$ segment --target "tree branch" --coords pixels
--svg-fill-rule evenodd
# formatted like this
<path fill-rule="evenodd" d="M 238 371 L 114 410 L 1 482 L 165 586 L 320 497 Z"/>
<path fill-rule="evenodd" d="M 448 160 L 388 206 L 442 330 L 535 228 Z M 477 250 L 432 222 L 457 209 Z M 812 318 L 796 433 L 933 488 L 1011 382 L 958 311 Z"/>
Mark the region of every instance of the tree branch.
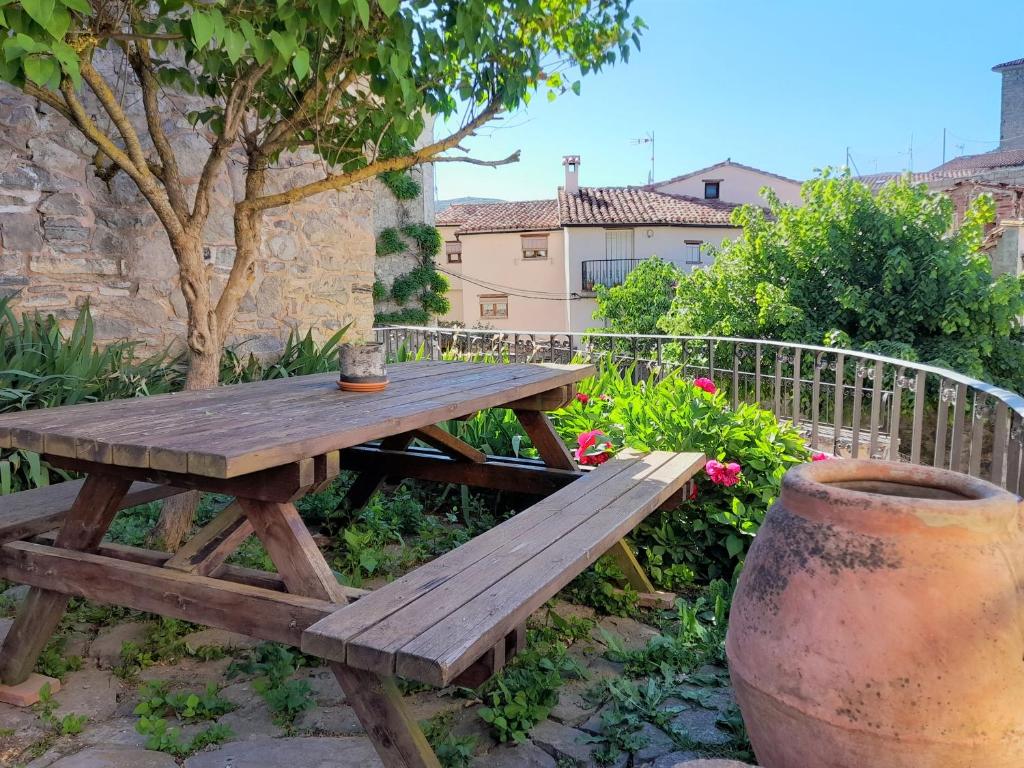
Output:
<path fill-rule="evenodd" d="M 180 220 L 184 221 L 188 215 L 188 208 L 176 156 L 164 130 L 159 109 L 159 85 L 153 73 L 148 40 L 140 39 L 127 52 L 127 58 L 139 81 L 142 94 L 143 104 L 148 129 L 160 160 L 161 170 L 159 174 L 172 207 Z M 134 5 L 130 5 L 129 9 L 134 29 L 140 18 L 139 11 Z"/>
<path fill-rule="evenodd" d="M 277 194 L 264 196 L 238 203 L 239 207 L 259 211 L 263 211 L 291 203 L 323 192 L 337 190 L 358 182 L 372 178 L 386 171 L 400 171 L 421 163 L 434 160 L 435 156 L 458 145 L 463 139 L 473 134 L 475 130 L 489 121 L 502 110 L 499 102 L 491 101 L 481 113 L 464 125 L 461 129 L 447 137 L 403 156 L 376 161 L 350 173 L 338 174 L 329 174 L 323 179 L 296 187 Z"/>
<path fill-rule="evenodd" d="M 131 158 L 106 135 L 88 115 L 69 80 L 65 76 L 60 83 L 61 92 L 73 118 L 72 122 L 81 132 L 90 141 L 114 163 L 133 179 L 141 192 L 148 200 L 170 236 L 179 238 L 183 233 L 182 226 L 173 209 L 152 173 L 145 166 L 141 169 L 135 165 Z"/>
<path fill-rule="evenodd" d="M 225 105 L 223 130 L 214 142 L 201 172 L 196 192 L 192 213 L 189 219 L 189 228 L 201 228 L 205 223 L 209 213 L 209 195 L 214 179 L 223 166 L 227 154 L 241 128 L 246 112 L 246 108 L 256 84 L 271 67 L 269 60 L 264 65 L 253 67 L 243 76 L 235 80 Z"/>
<path fill-rule="evenodd" d="M 505 158 L 496 160 L 483 160 L 470 157 L 435 157 L 430 161 L 434 163 L 451 162 L 465 163 L 480 166 L 493 167 L 497 167 L 518 162 L 521 158 L 521 150 L 517 150 Z"/>
<path fill-rule="evenodd" d="M 143 151 L 138 135 L 110 87 L 94 67 L 87 56 L 82 56 L 80 66 L 82 77 L 96 96 L 117 128 L 124 141 L 128 154 L 133 164 L 142 172 L 149 174 L 148 162 Z"/>
<path fill-rule="evenodd" d="M 70 122 L 76 123 L 74 116 L 65 103 L 60 100 L 56 94 L 38 86 L 30 81 L 26 80 L 23 87 L 23 91 L 28 95 L 49 106 L 61 114 Z"/>

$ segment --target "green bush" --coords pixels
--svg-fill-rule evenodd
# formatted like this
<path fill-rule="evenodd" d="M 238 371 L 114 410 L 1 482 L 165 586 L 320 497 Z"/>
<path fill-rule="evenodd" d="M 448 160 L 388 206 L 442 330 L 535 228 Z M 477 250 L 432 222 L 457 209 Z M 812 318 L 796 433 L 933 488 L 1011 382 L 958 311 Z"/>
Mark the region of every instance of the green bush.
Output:
<path fill-rule="evenodd" d="M 394 228 L 386 228 L 378 234 L 376 242 L 376 255 L 380 257 L 402 252 L 406 250 L 406 244 L 404 243 L 398 230 Z"/>
<path fill-rule="evenodd" d="M 413 200 L 421 194 L 422 186 L 407 173 L 399 171 L 391 171 L 380 174 L 379 178 L 392 193 L 396 199 L 403 201 Z"/>
<path fill-rule="evenodd" d="M 696 451 L 723 462 L 738 462 L 743 469 L 739 484 L 729 487 L 713 483 L 704 472 L 697 477 L 697 495 L 674 510 L 659 512 L 649 517 L 632 536 L 641 560 L 657 585 L 672 590 L 682 585 L 731 577 L 744 555 L 767 510 L 778 493 L 783 474 L 789 467 L 807 461 L 811 455 L 797 430 L 778 422 L 771 412 L 746 404 L 732 411 L 722 393 L 710 394 L 678 375 L 671 375 L 659 382 L 651 379 L 634 384 L 631 370 L 621 374 L 614 366 L 605 364 L 597 377 L 581 383 L 580 390 L 590 396 L 586 403 L 576 400 L 553 415 L 554 424 L 567 444 L 574 447 L 579 433 L 600 428 L 617 445 L 643 450 Z"/>

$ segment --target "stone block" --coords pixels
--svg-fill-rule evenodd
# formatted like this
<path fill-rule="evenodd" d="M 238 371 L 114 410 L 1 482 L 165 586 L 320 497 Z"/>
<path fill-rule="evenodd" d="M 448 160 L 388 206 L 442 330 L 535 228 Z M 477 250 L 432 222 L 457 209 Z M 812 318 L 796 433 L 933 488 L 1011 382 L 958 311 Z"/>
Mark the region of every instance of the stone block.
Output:
<path fill-rule="evenodd" d="M 546 719 L 530 730 L 530 740 L 557 760 L 574 761 L 579 765 L 589 766 L 594 764 L 592 754 L 596 746 L 582 741 L 588 735 L 582 731 Z M 623 754 L 610 765 L 616 768 L 625 768 L 629 761 L 629 754 Z"/>
<path fill-rule="evenodd" d="M 120 655 L 122 646 L 127 642 L 138 644 L 144 643 L 148 629 L 148 625 L 140 622 L 126 622 L 101 629 L 90 648 L 90 655 L 97 663 L 101 669 L 108 669 L 118 665 L 121 659 Z"/>
<path fill-rule="evenodd" d="M 28 190 L 14 191 L 0 191 L 0 213 L 30 213 L 34 210 L 35 204 L 41 196 L 39 192 Z"/>
<path fill-rule="evenodd" d="M 503 745 L 497 747 L 486 754 L 476 758 L 471 764 L 471 768 L 556 768 L 556 761 L 547 752 L 528 741 L 517 745 Z"/>
<path fill-rule="evenodd" d="M 184 768 L 223 768 L 227 766 L 258 766 L 262 768 L 296 768 L 300 766 L 311 768 L 331 766 L 350 766 L 362 768 L 383 768 L 383 764 L 367 738 L 363 737 L 326 738 L 320 737 L 293 737 L 275 739 L 265 738 L 230 743 L 217 748 L 194 755 L 184 762 Z"/>
<path fill-rule="evenodd" d="M 159 752 L 124 746 L 95 746 L 86 748 L 74 754 L 63 757 L 49 764 L 49 768 L 177 768 L 177 761 L 170 755 Z"/>
<path fill-rule="evenodd" d="M 19 295 L 30 282 L 27 277 L 8 275 L 0 276 L 0 298 L 7 299 L 13 298 Z"/>
<path fill-rule="evenodd" d="M 91 233 L 90 229 L 80 224 L 78 220 L 70 217 L 57 217 L 45 216 L 43 226 L 44 237 L 50 244 L 69 243 L 87 244 L 91 238 Z"/>
<path fill-rule="evenodd" d="M 82 217 L 86 215 L 87 211 L 80 196 L 73 192 L 58 192 L 48 196 L 38 205 L 38 210 L 48 216 L 59 216 Z"/>
<path fill-rule="evenodd" d="M 58 679 L 32 672 L 23 682 L 15 685 L 0 685 L 0 703 L 8 704 L 19 707 L 31 706 L 40 700 L 40 694 L 43 688 L 48 685 L 51 694 L 59 692 L 61 685 Z"/>
<path fill-rule="evenodd" d="M 62 690 L 55 698 L 57 705 L 56 715 L 61 716 L 71 713 L 88 717 L 89 722 L 94 723 L 108 719 L 113 716 L 117 707 L 117 699 L 121 689 L 120 682 L 108 671 L 96 669 L 85 669 L 67 674 Z"/>
<path fill-rule="evenodd" d="M 5 251 L 15 251 L 36 252 L 42 249 L 43 243 L 42 236 L 39 226 L 39 216 L 33 213 L 25 214 L 0 214 L 0 243 Z"/>
<path fill-rule="evenodd" d="M 96 257 L 69 257 L 51 253 L 43 253 L 32 257 L 30 267 L 33 272 L 57 275 L 81 275 L 120 276 L 120 260 L 110 258 Z"/>

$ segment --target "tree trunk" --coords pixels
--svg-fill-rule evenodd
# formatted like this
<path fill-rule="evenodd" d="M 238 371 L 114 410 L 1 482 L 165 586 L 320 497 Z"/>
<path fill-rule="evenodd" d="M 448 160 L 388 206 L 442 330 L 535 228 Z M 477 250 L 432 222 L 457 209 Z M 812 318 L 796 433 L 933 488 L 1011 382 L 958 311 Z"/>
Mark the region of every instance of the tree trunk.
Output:
<path fill-rule="evenodd" d="M 172 240 L 172 247 L 178 259 L 182 291 L 185 297 L 188 310 L 187 340 L 189 357 L 185 385 L 185 390 L 198 390 L 216 387 L 219 382 L 220 361 L 222 352 L 222 335 L 218 325 L 210 293 L 210 286 L 202 256 L 201 234 L 191 234 L 177 243 Z M 164 500 L 160 518 L 150 537 L 150 544 L 170 551 L 177 550 L 191 529 L 200 498 L 200 492 L 189 492 Z"/>

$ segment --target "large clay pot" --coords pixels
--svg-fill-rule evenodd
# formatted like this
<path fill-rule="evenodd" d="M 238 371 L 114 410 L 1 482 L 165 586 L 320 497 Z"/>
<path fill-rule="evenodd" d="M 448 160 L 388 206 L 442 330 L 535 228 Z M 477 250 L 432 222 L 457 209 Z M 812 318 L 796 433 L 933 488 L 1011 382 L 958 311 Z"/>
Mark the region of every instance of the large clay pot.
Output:
<path fill-rule="evenodd" d="M 878 461 L 834 460 L 799 466 L 785 476 L 779 500 L 770 510 L 746 560 L 731 610 L 727 648 L 733 685 L 759 764 L 765 768 L 1018 768 L 1024 767 L 1024 533 L 1019 498 L 989 483 L 949 471 Z"/>

